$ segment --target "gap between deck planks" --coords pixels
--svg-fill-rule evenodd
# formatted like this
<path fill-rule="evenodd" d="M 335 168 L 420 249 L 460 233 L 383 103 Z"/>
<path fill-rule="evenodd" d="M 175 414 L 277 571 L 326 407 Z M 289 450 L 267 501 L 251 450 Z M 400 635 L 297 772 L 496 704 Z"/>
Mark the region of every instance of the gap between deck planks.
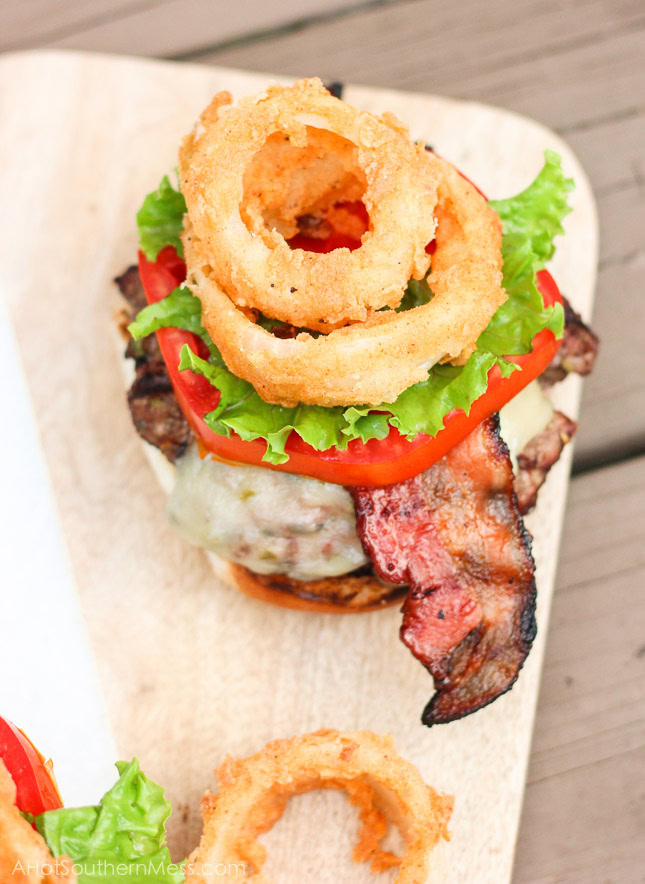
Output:
<path fill-rule="evenodd" d="M 143 56 L 164 57 L 194 51 L 196 47 L 235 42 L 270 32 L 304 26 L 358 9 L 363 9 L 398 0 L 310 0 L 304 7 L 300 0 L 281 0 L 274 2 L 247 0 L 244 4 L 214 3 L 210 0 L 91 0 L 68 0 L 63 4 L 50 0 L 29 0 L 29 2 L 12 4 L 4 13 L 0 50 L 14 50 L 44 47 L 69 48 Z"/>

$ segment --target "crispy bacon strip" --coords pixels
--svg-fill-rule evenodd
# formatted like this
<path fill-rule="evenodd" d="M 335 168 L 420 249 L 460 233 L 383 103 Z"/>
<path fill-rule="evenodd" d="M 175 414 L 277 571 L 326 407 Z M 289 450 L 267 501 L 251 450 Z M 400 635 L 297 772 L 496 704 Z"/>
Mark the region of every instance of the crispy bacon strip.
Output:
<path fill-rule="evenodd" d="M 513 487 L 513 471 L 508 451 L 499 434 L 499 419 L 496 414 L 482 423 L 462 442 L 428 470 L 405 482 L 378 488 L 359 487 L 351 489 L 355 501 L 359 534 L 377 573 L 392 584 L 409 584 L 410 590 L 403 608 L 402 640 L 432 674 L 437 692 L 423 711 L 422 722 L 429 726 L 464 717 L 493 701 L 513 685 L 536 635 L 534 566 L 528 536 L 519 513 Z"/>

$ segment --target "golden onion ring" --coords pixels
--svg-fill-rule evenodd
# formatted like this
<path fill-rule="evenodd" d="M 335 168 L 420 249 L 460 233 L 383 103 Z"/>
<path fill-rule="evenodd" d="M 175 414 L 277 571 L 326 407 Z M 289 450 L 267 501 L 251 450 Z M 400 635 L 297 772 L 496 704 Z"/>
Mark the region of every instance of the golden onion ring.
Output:
<path fill-rule="evenodd" d="M 441 361 L 465 362 L 475 348 L 478 337 L 507 296 L 502 288 L 501 221 L 486 201 L 448 162 L 428 153 L 427 160 L 438 176 L 436 248 L 428 281 L 434 295 L 429 303 L 403 312 L 383 311 L 362 322 L 340 328 L 318 337 L 303 333 L 292 339 L 278 339 L 248 318 L 238 309 L 215 278 L 210 261 L 188 215 L 185 221 L 184 243 L 189 285 L 202 302 L 202 321 L 232 372 L 250 382 L 265 401 L 291 407 L 299 403 L 327 405 L 377 405 L 394 401 L 399 394 L 413 384 L 426 379 L 429 368 Z"/>
<path fill-rule="evenodd" d="M 334 730 L 322 730 L 315 733 L 269 743 L 262 751 L 242 761 L 228 758 L 217 772 L 220 787 L 218 795 L 207 794 L 203 801 L 204 829 L 199 846 L 188 859 L 186 867 L 186 884 L 210 884 L 222 880 L 222 870 L 232 869 L 231 880 L 266 881 L 261 872 L 267 852 L 256 838 L 270 829 L 282 815 L 288 801 L 294 795 L 321 788 L 343 789 L 348 793 L 351 803 L 359 807 L 362 827 L 352 858 L 358 862 L 371 861 L 371 871 L 376 872 L 399 865 L 396 884 L 418 884 L 426 880 L 430 853 L 442 838 L 449 839 L 447 827 L 454 801 L 426 785 L 415 767 L 397 754 L 391 738 L 364 731 L 343 734 Z M 386 831 L 388 818 L 395 822 L 407 845 L 401 858 L 378 847 Z M 247 870 L 240 876 L 240 866 Z"/>
<path fill-rule="evenodd" d="M 261 310 L 266 316 L 310 329 L 326 331 L 341 324 L 366 320 L 376 309 L 399 306 L 409 278 L 423 278 L 430 264 L 424 247 L 433 238 L 437 180 L 434 169 L 422 147 L 411 142 L 404 127 L 390 114 L 380 118 L 357 110 L 329 94 L 318 79 L 297 81 L 292 87 L 273 87 L 261 96 L 241 100 L 236 107 L 225 104 L 231 96 L 218 94 L 202 116 L 201 125 L 183 142 L 179 162 L 181 183 L 193 229 L 201 243 L 202 261 L 212 267 L 214 278 L 236 305 Z M 305 149 L 314 130 L 328 131 L 353 145 L 352 167 L 366 182 L 362 198 L 371 219 L 359 250 L 340 248 L 324 255 L 291 248 L 278 230 L 267 227 L 259 210 L 252 213 L 250 230 L 243 218 L 246 172 L 271 137 L 280 132 L 294 149 Z M 330 191 L 326 168 L 322 190 Z"/>
<path fill-rule="evenodd" d="M 77 880 L 72 860 L 66 855 L 56 857 L 52 856 L 44 839 L 23 816 L 16 805 L 17 786 L 3 762 L 0 758 L 0 881 L 28 884 L 74 884 Z"/>
<path fill-rule="evenodd" d="M 271 135 L 247 167 L 244 177 L 244 192 L 240 215 L 250 231 L 262 236 L 267 228 L 276 230 L 286 240 L 298 234 L 300 216 L 325 216 L 337 201 L 349 202 L 360 200 L 366 188 L 366 181 L 360 170 L 356 168 L 355 147 L 351 142 L 327 130 L 307 127 L 307 144 L 298 148 L 280 132 Z M 357 237 L 359 241 L 365 230 L 361 229 Z"/>

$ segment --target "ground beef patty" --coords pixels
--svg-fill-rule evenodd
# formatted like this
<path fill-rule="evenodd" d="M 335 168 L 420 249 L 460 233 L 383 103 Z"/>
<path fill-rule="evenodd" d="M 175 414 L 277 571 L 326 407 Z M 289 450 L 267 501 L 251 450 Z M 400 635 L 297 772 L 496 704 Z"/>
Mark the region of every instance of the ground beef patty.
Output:
<path fill-rule="evenodd" d="M 192 432 L 176 400 L 165 364 L 155 335 L 151 335 L 135 343 L 130 337 L 124 355 L 135 360 L 135 379 L 128 392 L 127 399 L 133 422 L 138 434 L 147 442 L 160 449 L 172 464 L 183 454 L 192 438 Z M 127 303 L 119 324 L 123 330 L 142 308 L 147 306 L 137 267 L 133 265 L 114 280 Z"/>

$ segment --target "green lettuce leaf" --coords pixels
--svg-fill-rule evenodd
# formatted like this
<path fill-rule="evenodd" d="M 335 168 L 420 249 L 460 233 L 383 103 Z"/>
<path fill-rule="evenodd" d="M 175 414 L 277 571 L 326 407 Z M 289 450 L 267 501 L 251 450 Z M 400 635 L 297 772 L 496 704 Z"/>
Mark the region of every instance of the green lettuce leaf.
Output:
<path fill-rule="evenodd" d="M 35 825 L 45 840 L 53 856 L 57 857 L 66 854 L 74 861 L 79 883 L 98 882 L 102 884 L 151 884 L 178 884 L 186 879 L 180 864 L 172 863 L 165 842 L 165 823 L 171 812 L 170 804 L 165 800 L 162 788 L 141 773 L 138 759 L 128 762 L 118 762 L 119 780 L 104 796 L 99 805 L 48 811 L 35 818 Z"/>
<path fill-rule="evenodd" d="M 410 279 L 407 286 L 406 290 L 400 303 L 395 309 L 396 312 L 402 312 L 426 304 L 432 299 L 433 295 L 430 289 L 426 278 L 420 280 Z"/>
<path fill-rule="evenodd" d="M 536 273 L 539 266 L 528 239 L 516 233 L 503 235 L 502 242 L 503 266 L 503 285 L 509 297 L 498 309 L 477 342 L 478 349 L 499 355 L 514 355 L 529 352 L 533 338 L 543 329 L 549 328 L 558 338 L 562 336 L 564 325 L 564 312 L 561 304 L 545 307 L 536 283 Z"/>
<path fill-rule="evenodd" d="M 342 407 L 332 408 L 302 404 L 292 408 L 269 404 L 263 401 L 250 383 L 235 376 L 226 367 L 221 359 L 217 361 L 212 358 L 208 361 L 200 358 L 186 345 L 182 348 L 179 370 L 189 369 L 203 376 L 222 393 L 217 409 L 203 416 L 206 423 L 215 433 L 227 436 L 233 431 L 246 441 L 262 438 L 268 443 L 264 460 L 275 464 L 284 463 L 289 459 L 284 446 L 292 430 L 296 430 L 303 440 L 318 450 L 325 450 L 332 447 L 346 448 L 348 439 L 341 433 L 344 424 Z"/>
<path fill-rule="evenodd" d="M 180 236 L 183 229 L 183 217 L 186 211 L 186 204 L 183 195 L 172 187 L 168 176 L 164 176 L 157 190 L 148 194 L 137 214 L 137 223 L 139 235 L 139 246 L 148 260 L 154 261 L 161 250 L 168 245 L 174 246 L 178 254 L 183 258 L 183 247 Z"/>
<path fill-rule="evenodd" d="M 211 355 L 208 361 L 200 358 L 187 346 L 183 347 L 179 369 L 197 371 L 222 392 L 218 408 L 203 417 L 214 432 L 229 436 L 232 430 L 246 440 L 263 439 L 268 443 L 264 460 L 278 465 L 289 460 L 284 445 L 292 430 L 318 451 L 335 446 L 343 450 L 351 440 L 385 439 L 391 426 L 410 439 L 420 433 L 435 435 L 443 427 L 445 416 L 455 408 L 469 413 L 472 403 L 486 390 L 488 371 L 497 364 L 505 377 L 518 368 L 504 357 L 530 352 L 534 336 L 547 327 L 560 337 L 565 323 L 561 304 L 545 308 L 536 284 L 536 274 L 554 253 L 553 237 L 562 232 L 562 220 L 569 210 L 566 197 L 574 184 L 563 176 L 558 155 L 547 150 L 544 167 L 532 184 L 516 197 L 491 203 L 502 219 L 503 284 L 509 296 L 477 341 L 477 348 L 464 366 L 434 365 L 427 379 L 403 391 L 395 402 L 382 404 L 376 413 L 369 407 L 333 407 L 300 405 L 291 409 L 263 402 L 250 383 L 236 377 L 226 367 L 219 352 L 201 325 L 200 302 L 185 288 L 176 289 L 166 300 L 145 308 L 129 328 L 136 339 L 165 326 L 173 326 L 197 333 L 206 341 Z M 411 309 L 429 301 L 432 295 L 426 280 L 411 280 L 399 310 Z"/>
<path fill-rule="evenodd" d="M 504 235 L 515 234 L 527 240 L 530 249 L 536 257 L 536 270 L 542 269 L 555 253 L 554 237 L 564 233 L 562 221 L 571 210 L 567 202 L 568 195 L 574 188 L 574 180 L 565 178 L 561 166 L 561 159 L 557 153 L 547 149 L 545 153 L 545 164 L 533 182 L 523 191 L 513 197 L 502 200 L 493 200 L 489 203 L 502 220 Z"/>
<path fill-rule="evenodd" d="M 182 285 L 175 289 L 166 297 L 159 301 L 149 305 L 138 314 L 135 320 L 128 325 L 128 330 L 135 341 L 147 336 L 162 328 L 172 327 L 190 332 L 202 338 L 208 348 L 212 358 L 223 365 L 219 352 L 201 323 L 201 303 L 186 286 Z"/>
<path fill-rule="evenodd" d="M 445 416 L 454 409 L 460 409 L 468 413 L 473 402 L 486 391 L 488 372 L 495 364 L 499 365 L 502 374 L 507 377 L 518 367 L 497 355 L 477 349 L 464 366 L 436 365 L 429 373 L 428 379 L 412 386 L 401 393 L 395 402 L 381 406 L 389 412 L 388 423 L 398 429 L 400 433 L 410 439 L 421 433 L 434 436 L 443 428 Z M 353 407 L 350 411 L 365 417 L 369 412 L 369 408 L 359 409 Z"/>
<path fill-rule="evenodd" d="M 186 286 L 180 286 L 165 298 L 146 307 L 127 328 L 135 341 L 149 335 L 161 328 L 172 327 L 183 329 L 203 337 L 206 333 L 201 323 L 201 303 Z"/>

